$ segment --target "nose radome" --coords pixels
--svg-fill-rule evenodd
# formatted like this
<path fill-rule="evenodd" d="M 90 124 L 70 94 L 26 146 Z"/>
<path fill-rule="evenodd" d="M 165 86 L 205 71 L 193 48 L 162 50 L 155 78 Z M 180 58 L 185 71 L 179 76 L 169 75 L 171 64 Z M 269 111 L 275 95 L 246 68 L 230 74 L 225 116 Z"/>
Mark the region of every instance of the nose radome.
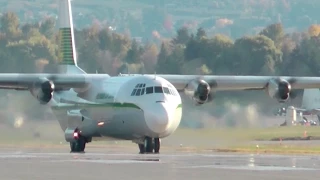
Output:
<path fill-rule="evenodd" d="M 161 133 L 165 132 L 168 127 L 169 123 L 169 119 L 168 110 L 164 103 L 158 102 L 153 105 L 154 106 L 149 106 L 147 110 L 146 112 L 145 110 L 145 116 L 147 125 L 152 132 L 157 133 Z"/>

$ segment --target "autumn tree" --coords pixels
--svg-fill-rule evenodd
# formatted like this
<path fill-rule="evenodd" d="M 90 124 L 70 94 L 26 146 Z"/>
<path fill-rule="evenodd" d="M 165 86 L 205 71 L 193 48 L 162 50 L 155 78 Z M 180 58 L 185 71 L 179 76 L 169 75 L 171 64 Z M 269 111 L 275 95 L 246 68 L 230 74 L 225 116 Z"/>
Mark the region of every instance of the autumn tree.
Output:
<path fill-rule="evenodd" d="M 182 44 L 184 45 L 189 41 L 190 37 L 189 31 L 188 28 L 184 27 L 181 28 L 177 30 L 177 34 L 176 37 L 173 38 L 172 43 L 175 44 Z"/>
<path fill-rule="evenodd" d="M 50 39 L 52 38 L 55 32 L 55 24 L 56 20 L 52 17 L 46 19 L 42 22 L 41 23 L 39 32 L 40 31 L 46 38 Z"/>
<path fill-rule="evenodd" d="M 145 45 L 143 55 L 142 53 L 141 59 L 145 66 L 145 69 L 147 73 L 154 73 L 155 71 L 155 67 L 157 63 L 157 56 L 159 52 L 158 53 L 158 48 L 156 44 L 152 43 L 149 43 Z"/>
<path fill-rule="evenodd" d="M 170 42 L 163 42 L 159 53 L 157 62 L 156 71 L 157 73 L 170 74 L 181 74 L 181 70 L 184 59 L 184 47 L 180 44 L 171 46 Z"/>
<path fill-rule="evenodd" d="M 141 63 L 141 58 L 143 51 L 142 49 L 136 40 L 133 40 L 131 46 L 132 47 L 128 50 L 127 55 L 125 59 L 126 62 L 130 64 L 137 63 Z"/>
<path fill-rule="evenodd" d="M 233 41 L 228 37 L 224 35 L 219 34 L 209 39 L 203 39 L 201 43 L 202 47 L 200 49 L 200 53 L 199 53 L 205 61 L 205 63 L 214 73 L 221 74 L 228 72 L 229 68 L 233 61 L 234 60 L 232 56 L 233 54 Z M 227 66 L 225 65 L 228 64 Z"/>
<path fill-rule="evenodd" d="M 280 23 L 274 23 L 276 24 L 272 24 L 263 29 L 259 34 L 267 37 L 274 41 L 276 47 L 280 47 L 282 42 L 282 38 L 284 37 L 284 32 L 283 25 Z"/>
<path fill-rule="evenodd" d="M 318 24 L 314 24 L 310 26 L 309 26 L 308 30 L 308 34 L 311 36 L 318 36 L 320 33 L 320 25 Z"/>
<path fill-rule="evenodd" d="M 196 38 L 197 40 L 201 40 L 203 38 L 207 36 L 206 33 L 206 31 L 202 28 L 201 27 L 197 29 Z"/>
<path fill-rule="evenodd" d="M 308 38 L 305 38 L 301 43 L 296 49 L 295 59 L 294 60 L 298 65 L 299 66 L 295 68 L 300 68 L 301 66 L 299 65 L 303 64 L 307 65 L 308 69 L 305 71 L 310 73 L 307 74 L 310 75 L 319 76 L 320 74 L 319 70 L 320 68 L 320 54 L 319 50 L 320 44 L 320 36 L 312 36 Z"/>
<path fill-rule="evenodd" d="M 282 53 L 276 47 L 273 41 L 269 38 L 263 35 L 257 35 L 252 37 L 248 36 L 241 38 L 236 40 L 234 44 L 234 51 L 236 59 L 235 59 L 237 64 L 235 66 L 238 74 L 249 75 L 258 75 L 275 74 L 277 69 L 276 68 L 278 64 L 282 62 Z"/>
<path fill-rule="evenodd" d="M 11 12 L 7 12 L 2 16 L 0 20 L 1 24 L 1 29 L 0 27 L 1 32 L 5 33 L 9 39 L 16 38 L 18 38 L 21 34 L 21 30 L 19 28 L 19 19 L 18 17 L 15 13 Z"/>

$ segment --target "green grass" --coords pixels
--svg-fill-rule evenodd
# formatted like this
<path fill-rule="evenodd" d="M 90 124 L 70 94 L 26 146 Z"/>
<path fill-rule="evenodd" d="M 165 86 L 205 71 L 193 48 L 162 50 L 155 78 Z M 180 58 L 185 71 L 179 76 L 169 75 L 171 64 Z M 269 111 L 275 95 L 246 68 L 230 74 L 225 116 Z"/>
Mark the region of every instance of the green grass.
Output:
<path fill-rule="evenodd" d="M 254 146 L 256 145 L 238 146 L 232 146 L 224 148 L 219 148 L 211 149 L 212 151 L 219 152 L 229 152 L 248 153 L 262 153 L 269 154 L 267 153 L 276 154 L 320 154 L 320 145 L 305 146 L 301 145 L 285 145 L 285 143 L 283 144 L 273 144 Z"/>
<path fill-rule="evenodd" d="M 190 136 L 198 138 L 222 139 L 234 139 L 251 141 L 256 140 L 270 140 L 274 138 L 300 137 L 303 137 L 306 130 L 308 136 L 315 136 L 320 137 L 320 128 L 315 126 L 310 127 L 300 126 L 294 126 L 292 127 L 282 127 L 260 128 L 223 128 L 201 129 L 197 130 L 187 129 L 180 129 L 175 133 L 181 136 Z"/>
<path fill-rule="evenodd" d="M 192 129 L 180 128 L 172 135 L 164 139 L 163 140 L 163 150 L 176 151 L 213 151 L 251 153 L 282 153 L 286 154 L 290 153 L 299 154 L 313 153 L 320 154 L 320 144 L 292 143 L 285 141 L 280 142 L 258 141 L 253 143 L 252 141 L 257 139 L 264 140 L 268 140 L 281 137 L 283 138 L 290 137 L 304 137 L 304 131 L 307 131 L 307 136 L 313 136 L 320 137 L 320 131 L 319 127 L 311 127 L 297 126 L 295 127 L 283 127 L 261 128 L 224 128 Z M 0 127 L 1 134 L 0 139 L 0 147 L 11 146 L 39 147 L 43 148 L 48 147 L 57 147 L 68 148 L 69 144 L 65 142 L 62 130 L 56 121 L 53 122 L 27 123 L 23 128 L 19 129 L 4 127 Z M 137 147 L 130 141 L 95 141 L 88 146 L 93 147 L 106 147 L 110 148 L 116 146 L 121 146 L 135 148 Z M 34 137 L 33 132 L 40 132 L 40 137 Z"/>
<path fill-rule="evenodd" d="M 203 151 L 226 152 L 253 153 L 265 153 L 288 154 L 306 154 L 310 153 L 315 154 L 320 154 L 320 144 L 312 143 L 305 143 L 306 141 L 299 143 L 295 141 L 294 143 L 286 141 L 276 141 L 270 142 L 269 140 L 276 138 L 303 137 L 306 130 L 308 136 L 320 137 L 320 131 L 319 127 L 313 127 L 296 126 L 292 127 L 283 127 L 261 128 L 236 128 L 204 129 L 195 130 L 187 129 L 180 129 L 172 136 L 176 136 L 175 141 L 181 141 L 177 137 L 185 138 L 184 142 L 186 145 L 177 149 L 180 151 Z M 192 145 L 187 143 L 193 141 Z M 262 141 L 255 141 L 257 140 L 264 140 Z"/>

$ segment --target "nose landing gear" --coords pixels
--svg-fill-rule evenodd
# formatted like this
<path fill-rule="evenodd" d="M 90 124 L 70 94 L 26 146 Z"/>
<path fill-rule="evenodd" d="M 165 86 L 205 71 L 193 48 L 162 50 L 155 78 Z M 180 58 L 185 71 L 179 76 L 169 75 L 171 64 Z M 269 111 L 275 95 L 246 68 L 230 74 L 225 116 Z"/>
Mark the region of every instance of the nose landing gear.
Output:
<path fill-rule="evenodd" d="M 76 128 L 77 129 L 67 129 L 65 133 L 66 140 L 70 143 L 70 149 L 71 149 L 70 153 L 84 153 L 85 148 L 87 143 L 91 141 L 91 138 L 83 136 L 80 131 Z"/>
<path fill-rule="evenodd" d="M 161 142 L 159 138 L 154 138 L 146 137 L 144 141 L 144 144 L 138 144 L 140 152 L 140 154 L 148 154 L 153 153 L 158 154 L 160 149 L 160 146 Z"/>
<path fill-rule="evenodd" d="M 73 142 L 70 142 L 71 153 L 75 153 L 84 152 L 86 144 L 86 139 L 82 136 L 81 136 Z"/>

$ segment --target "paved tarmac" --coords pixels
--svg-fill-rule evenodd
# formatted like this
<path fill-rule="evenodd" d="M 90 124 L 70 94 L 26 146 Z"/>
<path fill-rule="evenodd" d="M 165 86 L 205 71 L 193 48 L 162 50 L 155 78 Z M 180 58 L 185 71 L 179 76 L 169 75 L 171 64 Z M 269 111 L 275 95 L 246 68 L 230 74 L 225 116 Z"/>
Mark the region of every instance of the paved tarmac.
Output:
<path fill-rule="evenodd" d="M 251 154 L 246 155 L 236 154 L 205 153 L 205 154 L 174 152 L 166 151 L 161 154 L 140 155 L 133 149 L 126 150 L 119 148 L 114 148 L 110 150 L 106 148 L 92 148 L 88 147 L 85 154 L 72 154 L 68 152 L 69 148 L 43 149 L 28 149 L 0 148 L 0 168 L 1 180 L 59 180 L 75 179 L 80 180 L 100 180 L 112 179 L 161 180 L 165 179 L 170 180 L 212 179 L 227 180 L 231 179 L 236 180 L 260 179 L 267 180 L 297 180 L 306 179 L 311 180 L 320 178 L 320 156 L 314 156 L 255 155 Z"/>

